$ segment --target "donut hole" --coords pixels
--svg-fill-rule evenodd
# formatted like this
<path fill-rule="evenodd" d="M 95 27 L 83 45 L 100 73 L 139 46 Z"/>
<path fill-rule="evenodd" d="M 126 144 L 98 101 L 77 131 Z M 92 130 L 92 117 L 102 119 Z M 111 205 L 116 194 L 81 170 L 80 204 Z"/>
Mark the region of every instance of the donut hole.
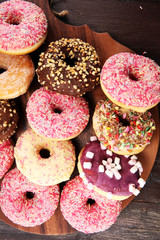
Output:
<path fill-rule="evenodd" d="M 87 205 L 91 206 L 95 204 L 95 200 L 91 198 L 88 198 L 87 203 Z"/>
<path fill-rule="evenodd" d="M 131 72 L 130 71 L 128 75 L 130 79 L 130 80 L 134 81 L 138 81 L 138 78 L 135 76 L 136 75 Z"/>
<path fill-rule="evenodd" d="M 71 58 L 68 56 L 66 56 L 64 60 L 68 66 L 69 64 L 70 67 L 74 67 L 75 66 L 77 61 L 76 58 Z"/>
<path fill-rule="evenodd" d="M 8 70 L 0 67 L 0 74 L 1 74 L 6 71 Z"/>
<path fill-rule="evenodd" d="M 54 113 L 61 114 L 62 113 L 62 109 L 58 108 L 56 108 L 52 111 L 54 111 Z"/>
<path fill-rule="evenodd" d="M 33 199 L 33 198 L 35 194 L 33 192 L 27 191 L 25 194 L 27 199 Z"/>
<path fill-rule="evenodd" d="M 119 123 L 123 125 L 121 126 L 127 126 L 125 127 L 130 126 L 130 122 L 125 118 L 125 119 L 121 117 L 123 116 L 118 115 L 117 116 L 119 120 Z"/>
<path fill-rule="evenodd" d="M 43 158 L 49 158 L 50 156 L 50 151 L 47 149 L 41 149 L 39 152 L 39 153 L 42 159 Z"/>
<path fill-rule="evenodd" d="M 19 25 L 21 22 L 21 17 L 19 13 L 13 12 L 11 13 L 10 14 L 10 15 L 6 20 L 7 23 L 13 25 Z"/>

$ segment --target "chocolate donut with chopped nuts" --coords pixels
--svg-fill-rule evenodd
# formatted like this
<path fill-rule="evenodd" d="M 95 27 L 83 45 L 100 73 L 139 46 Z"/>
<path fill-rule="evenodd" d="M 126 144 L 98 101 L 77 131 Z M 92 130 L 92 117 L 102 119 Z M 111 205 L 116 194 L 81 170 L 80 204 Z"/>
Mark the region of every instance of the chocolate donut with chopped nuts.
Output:
<path fill-rule="evenodd" d="M 17 126 L 18 119 L 18 115 L 16 105 L 14 101 L 13 100 L 9 101 L 5 100 L 1 100 L 0 103 L 0 141 L 3 142 L 5 140 L 10 138 L 15 132 L 15 130 Z"/>
<path fill-rule="evenodd" d="M 84 42 L 77 38 L 72 38 L 70 39 L 63 38 L 54 42 L 51 42 L 46 52 L 41 53 L 39 61 L 37 70 L 36 70 L 40 84 L 50 90 L 63 94 L 75 96 L 81 96 L 87 92 L 93 90 L 95 85 L 99 84 L 100 74 L 101 69 L 100 68 L 100 61 L 97 53 L 94 47 L 89 44 Z"/>

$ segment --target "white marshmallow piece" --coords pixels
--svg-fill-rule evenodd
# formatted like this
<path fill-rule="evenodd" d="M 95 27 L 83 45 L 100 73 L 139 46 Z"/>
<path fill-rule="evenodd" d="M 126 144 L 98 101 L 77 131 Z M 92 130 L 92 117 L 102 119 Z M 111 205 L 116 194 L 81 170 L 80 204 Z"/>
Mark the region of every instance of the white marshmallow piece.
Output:
<path fill-rule="evenodd" d="M 107 165 L 107 161 L 106 160 L 102 160 L 102 163 L 105 167 Z"/>
<path fill-rule="evenodd" d="M 129 155 L 123 155 L 127 158 L 129 158 L 131 156 Z"/>
<path fill-rule="evenodd" d="M 136 197 L 140 192 L 139 190 L 135 188 L 133 191 L 133 193 Z"/>
<path fill-rule="evenodd" d="M 112 162 L 112 158 L 107 158 L 107 161 L 110 165 Z"/>
<path fill-rule="evenodd" d="M 90 139 L 91 143 L 92 141 L 96 141 L 97 139 L 97 137 L 95 136 L 91 136 Z"/>
<path fill-rule="evenodd" d="M 115 166 L 116 171 L 117 170 L 121 170 L 121 165 L 119 164 Z"/>
<path fill-rule="evenodd" d="M 140 167 L 139 170 L 140 173 L 144 172 L 143 171 L 143 167 Z"/>
<path fill-rule="evenodd" d="M 133 193 L 134 189 L 135 189 L 135 185 L 133 184 L 129 184 L 129 192 Z"/>
<path fill-rule="evenodd" d="M 118 171 L 114 171 L 114 175 L 117 180 L 120 180 L 121 179 L 121 175 Z"/>
<path fill-rule="evenodd" d="M 99 172 L 103 173 L 105 170 L 104 166 L 103 165 L 99 165 Z"/>
<path fill-rule="evenodd" d="M 94 157 L 94 153 L 89 151 L 87 151 L 86 156 L 88 158 L 92 159 Z"/>
<path fill-rule="evenodd" d="M 146 183 L 146 181 L 144 179 L 140 178 L 139 177 L 138 182 L 140 187 L 143 188 Z"/>
<path fill-rule="evenodd" d="M 134 165 L 138 168 L 141 168 L 142 166 L 142 165 L 139 161 Z"/>
<path fill-rule="evenodd" d="M 91 169 L 92 165 L 92 163 L 90 162 L 84 162 L 83 164 L 83 168 L 86 169 Z"/>
<path fill-rule="evenodd" d="M 120 164 L 120 158 L 119 157 L 115 157 L 114 161 L 116 165 L 117 163 L 117 165 Z"/>
<path fill-rule="evenodd" d="M 106 149 L 105 145 L 104 145 L 101 143 L 100 142 L 101 149 L 104 150 Z"/>
<path fill-rule="evenodd" d="M 131 173 L 133 174 L 138 170 L 136 166 L 133 166 L 130 170 Z"/>
<path fill-rule="evenodd" d="M 131 158 L 133 160 L 137 160 L 139 158 L 135 155 L 132 155 Z"/>
<path fill-rule="evenodd" d="M 132 159 L 128 161 L 128 164 L 131 165 L 135 165 L 136 164 L 136 160 Z"/>
<path fill-rule="evenodd" d="M 107 149 L 106 151 L 106 155 L 107 154 L 110 156 L 112 156 L 112 151 L 111 151 Z"/>
<path fill-rule="evenodd" d="M 111 170 L 106 170 L 105 172 L 108 177 L 113 178 L 113 172 L 109 171 Z"/>

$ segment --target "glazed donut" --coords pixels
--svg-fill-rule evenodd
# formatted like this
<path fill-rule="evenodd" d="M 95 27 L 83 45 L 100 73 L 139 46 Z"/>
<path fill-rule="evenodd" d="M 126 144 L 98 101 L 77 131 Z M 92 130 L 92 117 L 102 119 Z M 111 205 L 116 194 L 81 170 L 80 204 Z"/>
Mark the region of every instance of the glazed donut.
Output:
<path fill-rule="evenodd" d="M 69 223 L 73 227 L 79 231 L 86 233 L 92 233 L 106 230 L 115 222 L 120 212 L 121 208 L 121 202 L 113 200 L 109 200 L 105 197 L 98 194 L 93 191 L 87 189 L 82 179 L 78 175 L 74 178 L 65 185 L 61 194 L 60 203 L 61 210 L 64 217 Z"/>
<path fill-rule="evenodd" d="M 51 42 L 46 52 L 41 53 L 39 61 L 37 70 L 36 70 L 40 84 L 48 89 L 58 92 L 62 94 L 70 95 L 75 96 L 81 96 L 87 92 L 93 90 L 95 85 L 99 84 L 100 72 L 100 61 L 95 49 L 90 44 L 86 43 L 79 39 L 75 38 L 71 39 L 63 38 L 54 42 Z"/>
<path fill-rule="evenodd" d="M 4 142 L 3 141 L 8 139 L 14 134 L 17 127 L 18 119 L 19 118 L 18 115 L 17 108 L 15 103 L 14 100 L 9 101 L 5 100 L 0 100 L 0 141 Z"/>
<path fill-rule="evenodd" d="M 149 111 L 142 113 L 130 110 L 127 110 L 116 105 L 108 99 L 105 101 L 99 101 L 96 106 L 93 116 L 93 127 L 96 134 L 98 138 L 103 144 L 116 153 L 124 155 L 136 154 L 142 151 L 149 144 L 153 134 L 153 132 L 156 128 L 155 127 L 155 123 L 150 112 Z"/>
<path fill-rule="evenodd" d="M 1 209 L 5 216 L 9 218 L 13 223 L 26 227 L 32 227 L 40 225 L 49 219 L 54 213 L 58 205 L 60 192 L 59 190 L 59 186 L 57 185 L 46 187 L 37 185 L 32 183 L 28 181 L 26 177 L 20 173 L 20 172 L 16 167 L 6 174 L 2 182 L 1 187 L 0 199 Z"/>
<path fill-rule="evenodd" d="M 12 165 L 14 161 L 14 148 L 12 142 L 11 144 L 11 140 L 6 140 L 2 143 L 0 143 L 0 180 L 10 168 Z"/>
<path fill-rule="evenodd" d="M 79 155 L 78 160 L 78 168 L 80 175 L 83 179 L 88 189 L 91 189 L 99 193 L 100 195 L 105 196 L 109 199 L 122 200 L 126 199 L 133 194 L 133 195 L 137 196 L 140 192 L 138 188 L 145 186 L 145 180 L 140 176 L 143 171 L 142 165 L 138 159 L 136 155 L 129 156 L 129 155 L 125 156 L 116 154 L 110 150 L 105 148 L 96 138 L 95 136 L 92 136 L 90 142 L 84 146 Z"/>
<path fill-rule="evenodd" d="M 40 136 L 35 133 L 32 129 L 27 129 L 18 139 L 14 150 L 14 154 L 16 161 L 17 168 L 32 182 L 39 185 L 48 186 L 57 184 L 61 182 L 66 181 L 70 178 L 70 176 L 74 169 L 76 157 L 75 156 L 75 150 L 73 144 L 69 141 L 55 141 Z"/>
<path fill-rule="evenodd" d="M 26 110 L 27 114 L 27 118 L 29 123 L 33 130 L 42 136 L 54 139 L 55 140 L 67 140 L 75 137 L 81 133 L 88 124 L 89 116 L 89 109 L 88 104 L 85 99 L 66 95 L 59 94 L 50 90 L 47 90 L 43 88 L 40 88 L 33 93 L 29 99 Z"/>
<path fill-rule="evenodd" d="M 25 93 L 29 87 L 30 84 L 34 76 L 35 72 L 34 64 L 33 63 L 29 55 L 19 56 L 13 56 L 1 53 L 0 54 L 0 69 L 2 69 L 5 71 L 0 74 L 0 90 L 1 88 L 0 95 L 0 99 L 8 99 L 15 98 Z"/>
<path fill-rule="evenodd" d="M 45 15 L 41 8 L 32 3 L 27 1 L 17 0 L 9 0 L 11 1 L 6 1 L 0 4 L 0 26 L 1 24 L 0 33 L 0 52 L 3 53 L 16 55 L 20 55 L 29 53 L 35 50 L 43 43 L 46 38 L 47 34 L 47 20 Z"/>
<path fill-rule="evenodd" d="M 160 67 L 152 60 L 146 57 L 132 53 L 119 53 L 114 55 L 107 59 L 102 69 L 100 80 L 100 82 L 102 89 L 108 98 L 116 104 L 121 107 L 134 110 L 134 111 L 143 112 L 157 105 L 160 100 Z"/>

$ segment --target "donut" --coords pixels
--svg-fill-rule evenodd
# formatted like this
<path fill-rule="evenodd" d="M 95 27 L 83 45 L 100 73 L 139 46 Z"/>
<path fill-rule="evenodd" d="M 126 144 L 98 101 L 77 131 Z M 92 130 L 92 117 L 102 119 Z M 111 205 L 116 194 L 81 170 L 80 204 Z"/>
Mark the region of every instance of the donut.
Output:
<path fill-rule="evenodd" d="M 4 178 L 2 182 L 1 187 L 0 199 L 1 209 L 5 216 L 9 219 L 14 223 L 26 227 L 32 227 L 40 225 L 49 219 L 54 213 L 58 205 L 60 192 L 58 185 L 51 186 L 45 187 L 47 186 L 40 186 L 32 183 L 28 181 L 26 177 L 16 168 L 14 168 L 7 173 Z"/>
<path fill-rule="evenodd" d="M 0 90 L 1 88 L 0 95 L 0 99 L 10 99 L 18 97 L 26 92 L 34 76 L 35 72 L 35 70 L 34 65 L 30 56 L 29 55 L 19 56 L 8 55 L 6 54 L 0 53 L 0 68 L 2 73 L 0 75 Z"/>
<path fill-rule="evenodd" d="M 118 154 L 127 155 L 136 154 L 142 151 L 150 142 L 153 135 L 153 131 L 156 129 L 154 121 L 150 112 L 148 110 L 144 113 L 138 112 L 131 110 L 127 110 L 116 105 L 108 99 L 105 101 L 99 101 L 96 106 L 93 116 L 93 127 L 96 135 L 102 144 L 106 146 L 113 151 Z"/>
<path fill-rule="evenodd" d="M 101 87 L 107 97 L 116 104 L 121 107 L 134 110 L 140 112 L 144 112 L 158 104 L 160 100 L 160 67 L 152 60 L 146 57 L 132 53 L 123 52 L 114 55 L 107 59 L 102 68 L 100 80 Z"/>
<path fill-rule="evenodd" d="M 69 179 L 71 174 L 74 170 L 76 157 L 75 156 L 75 149 L 71 141 L 56 141 L 42 137 L 34 132 L 31 128 L 23 132 L 17 141 L 14 150 L 14 154 L 16 161 L 17 168 L 32 182 L 36 184 L 45 186 L 54 185 Z"/>
<path fill-rule="evenodd" d="M 3 53 L 15 55 L 20 55 L 29 53 L 35 50 L 43 43 L 46 38 L 47 34 L 47 20 L 43 10 L 36 5 L 32 3 L 27 1 L 17 0 L 9 0 L 11 1 L 6 1 L 0 4 L 0 26 L 1 24 L 0 33 L 0 52 Z"/>
<path fill-rule="evenodd" d="M 16 105 L 14 100 L 6 101 L 8 100 L 0 100 L 0 141 L 2 142 L 10 138 L 15 132 L 17 127 L 18 119 L 18 114 Z"/>
<path fill-rule="evenodd" d="M 11 140 L 5 140 L 4 142 L 0 143 L 0 179 L 2 178 L 11 167 L 14 161 L 14 148 L 12 143 Z"/>
<path fill-rule="evenodd" d="M 122 200 L 126 199 L 132 195 L 136 196 L 140 193 L 140 189 L 145 185 L 145 180 L 141 177 L 142 171 L 143 173 L 143 168 L 141 163 L 136 155 L 119 155 L 115 153 L 108 149 L 97 140 L 95 136 L 92 136 L 90 142 L 84 146 L 80 153 L 78 157 L 78 169 L 81 177 L 86 185 L 88 189 L 95 191 L 101 195 L 106 197 L 109 199 Z"/>
<path fill-rule="evenodd" d="M 68 95 L 77 96 L 81 96 L 87 92 L 92 91 L 95 85 L 99 84 L 100 75 L 100 71 L 101 71 L 99 58 L 96 51 L 94 47 L 93 47 L 88 43 L 84 42 L 77 38 L 73 38 L 67 39 L 66 37 L 61 39 L 50 43 L 46 52 L 41 53 L 40 56 L 38 66 L 36 72 L 38 76 L 38 80 L 42 86 L 53 91 L 59 92 L 59 93 Z"/>
<path fill-rule="evenodd" d="M 40 88 L 33 93 L 29 99 L 26 110 L 28 122 L 33 130 L 42 136 L 56 140 L 66 140 L 74 138 L 78 135 L 84 130 L 88 123 L 89 119 L 89 109 L 87 101 L 81 97 L 77 97 L 60 94 L 50 91 L 52 90 L 47 90 L 43 88 Z"/>
<path fill-rule="evenodd" d="M 109 200 L 105 197 L 102 196 L 91 190 L 88 190 L 80 177 L 76 176 L 75 178 L 67 182 L 62 191 L 60 201 L 60 207 L 64 218 L 68 221 L 71 226 L 79 231 L 86 233 L 91 233 L 103 231 L 109 228 L 116 220 L 120 212 L 121 208 L 121 201 Z"/>

